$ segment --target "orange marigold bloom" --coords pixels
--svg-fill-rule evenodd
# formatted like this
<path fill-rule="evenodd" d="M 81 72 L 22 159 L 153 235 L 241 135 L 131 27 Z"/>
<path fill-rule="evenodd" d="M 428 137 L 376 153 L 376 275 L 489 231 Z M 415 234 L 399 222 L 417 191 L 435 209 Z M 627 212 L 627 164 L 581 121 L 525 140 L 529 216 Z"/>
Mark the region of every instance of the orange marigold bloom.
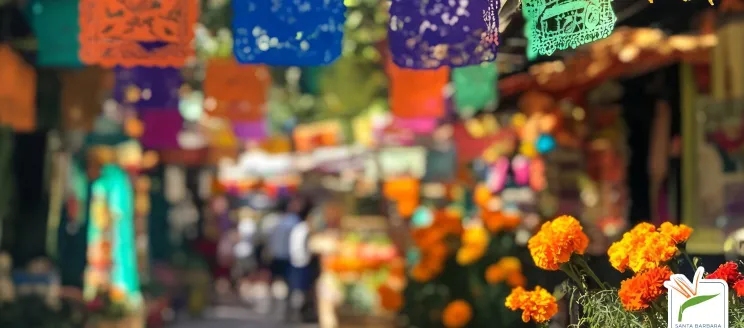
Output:
<path fill-rule="evenodd" d="M 524 287 L 526 284 L 526 277 L 521 273 L 514 273 L 510 275 L 509 275 L 506 280 L 507 284 L 508 285 L 513 288 L 518 287 Z"/>
<path fill-rule="evenodd" d="M 433 279 L 438 273 L 433 270 L 425 265 L 419 263 L 412 268 L 411 272 L 411 276 L 415 281 L 420 282 L 427 282 Z"/>
<path fill-rule="evenodd" d="M 667 235 L 658 232 L 652 224 L 648 223 L 640 223 L 628 232 L 624 234 L 622 239 L 612 244 L 608 250 L 609 261 L 614 268 L 621 272 L 629 268 L 635 272 L 639 272 L 660 266 L 661 264 L 670 260 L 676 255 L 677 249 L 675 241 Z"/>
<path fill-rule="evenodd" d="M 536 265 L 542 269 L 554 271 L 560 269 L 560 265 L 569 261 L 572 254 L 583 254 L 588 246 L 589 240 L 578 220 L 570 216 L 560 216 L 552 221 L 544 223 L 539 232 L 528 241 L 528 246 L 531 255 Z"/>
<path fill-rule="evenodd" d="M 442 321 L 445 327 L 450 328 L 460 328 L 464 327 L 471 321 L 472 317 L 472 310 L 470 305 L 466 301 L 462 300 L 455 300 L 447 305 L 442 314 Z"/>
<path fill-rule="evenodd" d="M 126 300 L 127 296 L 125 291 L 119 288 L 113 287 L 112 289 L 111 287 L 109 294 L 109 298 L 114 302 L 118 303 L 122 302 Z"/>
<path fill-rule="evenodd" d="M 555 297 L 542 287 L 537 286 L 534 291 L 527 291 L 520 287 L 513 289 L 511 293 L 506 299 L 505 306 L 513 311 L 522 310 L 522 320 L 525 322 L 533 321 L 539 323 L 545 322 L 551 319 L 558 311 L 558 306 Z"/>
<path fill-rule="evenodd" d="M 618 295 L 623 306 L 628 311 L 639 311 L 648 308 L 652 302 L 665 293 L 666 289 L 663 284 L 670 278 L 673 273 L 668 267 L 662 266 L 645 271 L 623 281 L 619 290 Z"/>
<path fill-rule="evenodd" d="M 485 273 L 485 278 L 487 283 L 492 284 L 496 284 L 501 282 L 506 279 L 507 273 L 497 264 L 493 264 L 488 266 Z"/>
<path fill-rule="evenodd" d="M 515 287 L 522 286 L 527 282 L 521 271 L 521 263 L 517 257 L 504 257 L 495 264 L 491 265 L 486 269 L 485 276 L 486 281 L 490 284 L 495 284 L 506 281 L 508 285 Z"/>
<path fill-rule="evenodd" d="M 481 226 L 473 226 L 475 227 L 470 227 L 465 230 L 462 237 L 462 244 L 457 253 L 456 259 L 458 264 L 463 265 L 468 265 L 480 260 L 486 252 L 489 241 L 489 236 L 487 231 Z"/>
<path fill-rule="evenodd" d="M 686 242 L 689 238 L 693 230 L 693 229 L 683 224 L 675 225 L 669 222 L 664 222 L 659 228 L 659 232 L 670 237 L 678 244 Z"/>
<path fill-rule="evenodd" d="M 488 187 L 484 184 L 480 184 L 475 187 L 473 198 L 475 204 L 482 208 L 487 207 L 490 200 L 491 200 L 492 194 Z"/>
<path fill-rule="evenodd" d="M 397 291 L 386 285 L 383 285 L 378 288 L 378 295 L 380 302 L 382 308 L 388 311 L 396 312 L 402 308 L 403 302 L 403 296 Z"/>

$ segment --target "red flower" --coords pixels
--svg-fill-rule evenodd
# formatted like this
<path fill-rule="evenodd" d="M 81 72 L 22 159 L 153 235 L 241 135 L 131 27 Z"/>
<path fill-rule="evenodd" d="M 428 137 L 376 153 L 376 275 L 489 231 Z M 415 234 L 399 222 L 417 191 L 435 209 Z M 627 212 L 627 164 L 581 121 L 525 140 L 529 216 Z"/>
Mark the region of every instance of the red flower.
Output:
<path fill-rule="evenodd" d="M 744 277 L 738 270 L 738 265 L 734 262 L 727 262 L 719 266 L 717 270 L 707 276 L 706 279 L 719 279 L 723 280 L 727 282 L 729 286 L 734 286 L 737 282 L 741 281 Z"/>
<path fill-rule="evenodd" d="M 744 280 L 740 280 L 733 285 L 733 289 L 734 289 L 738 297 L 744 297 Z"/>

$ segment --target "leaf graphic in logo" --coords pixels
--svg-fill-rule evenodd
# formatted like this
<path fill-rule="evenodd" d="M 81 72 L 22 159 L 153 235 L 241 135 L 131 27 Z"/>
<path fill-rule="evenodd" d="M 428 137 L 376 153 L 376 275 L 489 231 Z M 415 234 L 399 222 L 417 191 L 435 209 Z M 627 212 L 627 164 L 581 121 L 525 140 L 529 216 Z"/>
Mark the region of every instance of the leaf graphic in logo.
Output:
<path fill-rule="evenodd" d="M 706 295 L 696 296 L 689 299 L 683 303 L 680 307 L 679 313 L 678 316 L 678 321 L 681 322 L 682 320 L 682 316 L 684 311 L 689 308 L 707 301 L 714 298 L 718 296 L 720 294 L 717 294 L 713 295 Z"/>

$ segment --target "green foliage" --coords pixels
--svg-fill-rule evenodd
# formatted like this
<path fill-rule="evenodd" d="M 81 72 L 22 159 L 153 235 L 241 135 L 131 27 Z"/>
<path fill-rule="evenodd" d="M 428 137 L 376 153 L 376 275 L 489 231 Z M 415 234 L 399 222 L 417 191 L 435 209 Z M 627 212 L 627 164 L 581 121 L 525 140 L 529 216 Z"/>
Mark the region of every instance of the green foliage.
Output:
<path fill-rule="evenodd" d="M 641 316 L 630 312 L 625 311 L 618 297 L 617 289 L 610 289 L 608 290 L 592 291 L 578 297 L 577 301 L 582 307 L 582 316 L 576 325 L 570 326 L 570 328 L 591 327 L 618 328 L 653 328 L 645 324 Z"/>
<path fill-rule="evenodd" d="M 514 238 L 512 234 L 503 232 L 491 236 L 486 255 L 474 264 L 466 266 L 462 266 L 457 263 L 454 256 L 450 256 L 444 266 L 444 270 L 441 274 L 431 281 L 423 283 L 417 282 L 411 278 L 405 291 L 405 305 L 401 313 L 408 319 L 408 327 L 429 328 L 443 327 L 441 320 L 442 311 L 450 302 L 458 299 L 467 301 L 472 307 L 474 317 L 466 327 L 470 328 L 491 327 L 508 327 L 513 328 L 525 326 L 519 318 L 519 313 L 508 310 L 504 305 L 506 297 L 510 294 L 511 288 L 504 283 L 493 285 L 488 284 L 485 279 L 486 268 L 500 259 L 507 256 L 518 256 L 521 250 L 514 243 Z M 450 249 L 459 249 L 459 240 L 449 240 Z"/>

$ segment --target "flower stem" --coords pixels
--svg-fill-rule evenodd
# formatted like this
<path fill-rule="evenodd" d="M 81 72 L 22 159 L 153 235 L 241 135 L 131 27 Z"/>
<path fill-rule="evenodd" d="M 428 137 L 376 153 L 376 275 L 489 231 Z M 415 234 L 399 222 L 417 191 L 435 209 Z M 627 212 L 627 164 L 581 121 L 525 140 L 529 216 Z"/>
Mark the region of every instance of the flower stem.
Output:
<path fill-rule="evenodd" d="M 688 253 L 684 250 L 680 248 L 680 250 L 683 255 L 685 259 L 689 264 L 692 269 L 692 271 L 694 274 L 697 270 L 694 263 L 691 258 L 690 258 Z"/>
<path fill-rule="evenodd" d="M 575 272 L 573 268 L 571 263 L 569 262 L 570 263 L 565 263 L 561 266 L 561 270 L 567 274 L 569 278 L 575 282 L 578 288 L 579 288 L 583 291 L 585 291 L 582 280 L 580 278 Z"/>
<path fill-rule="evenodd" d="M 598 285 L 598 286 L 603 289 L 607 287 L 605 285 L 601 280 L 593 271 L 583 257 L 579 256 L 576 256 L 577 262 L 577 263 L 585 273 L 591 277 Z"/>

